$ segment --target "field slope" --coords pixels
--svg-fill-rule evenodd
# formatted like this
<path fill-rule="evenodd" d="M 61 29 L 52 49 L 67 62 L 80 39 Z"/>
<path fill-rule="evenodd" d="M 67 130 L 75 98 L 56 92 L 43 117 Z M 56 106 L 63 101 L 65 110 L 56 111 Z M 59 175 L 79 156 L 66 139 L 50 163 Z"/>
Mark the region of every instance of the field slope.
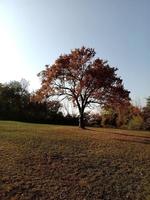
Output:
<path fill-rule="evenodd" d="M 127 131 L 112 129 L 90 128 L 86 130 L 81 130 L 77 127 L 30 124 L 25 123 L 0 121 L 0 199 L 5 200 L 53 200 L 111 200 L 150 200 L 150 132 L 145 132 Z"/>

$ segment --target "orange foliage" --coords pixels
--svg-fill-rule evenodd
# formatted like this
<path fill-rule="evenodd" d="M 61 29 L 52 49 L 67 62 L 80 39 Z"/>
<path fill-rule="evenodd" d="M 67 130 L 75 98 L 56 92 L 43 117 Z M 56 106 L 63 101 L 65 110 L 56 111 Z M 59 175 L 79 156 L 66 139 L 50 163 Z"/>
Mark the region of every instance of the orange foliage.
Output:
<path fill-rule="evenodd" d="M 129 91 L 125 90 L 123 86 L 122 81 L 116 74 L 117 68 L 111 67 L 109 66 L 108 62 L 98 58 L 94 59 L 95 53 L 95 49 L 82 47 L 83 48 L 72 50 L 70 54 L 66 55 L 61 55 L 55 62 L 52 66 L 46 65 L 46 69 L 39 73 L 39 77 L 41 77 L 42 83 L 41 87 L 37 93 L 39 99 L 47 98 L 50 96 L 57 95 L 59 96 L 64 95 L 70 100 L 72 100 L 79 110 L 80 116 L 83 116 L 85 108 L 92 103 L 98 103 L 102 105 L 121 105 L 129 102 Z"/>

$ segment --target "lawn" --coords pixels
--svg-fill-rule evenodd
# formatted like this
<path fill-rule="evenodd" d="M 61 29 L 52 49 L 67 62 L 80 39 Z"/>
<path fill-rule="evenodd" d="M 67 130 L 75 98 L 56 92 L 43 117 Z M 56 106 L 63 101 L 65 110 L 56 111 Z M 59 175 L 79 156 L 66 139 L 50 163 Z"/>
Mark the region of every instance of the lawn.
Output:
<path fill-rule="evenodd" d="M 130 131 L 115 129 L 89 128 L 85 130 L 81 130 L 77 127 L 67 126 L 45 125 L 23 123 L 17 122 L 8 122 L 0 121 L 0 199 L 5 200 L 62 200 L 138 200 L 150 200 L 150 132 Z"/>

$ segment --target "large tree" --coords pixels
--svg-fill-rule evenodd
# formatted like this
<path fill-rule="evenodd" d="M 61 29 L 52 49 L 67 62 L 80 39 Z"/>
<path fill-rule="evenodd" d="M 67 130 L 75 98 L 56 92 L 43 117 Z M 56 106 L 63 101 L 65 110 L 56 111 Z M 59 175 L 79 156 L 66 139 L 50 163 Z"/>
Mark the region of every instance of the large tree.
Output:
<path fill-rule="evenodd" d="M 44 70 L 38 74 L 41 79 L 42 83 L 41 82 L 41 87 L 37 92 L 37 96 L 42 100 L 50 97 L 55 95 L 65 97 L 69 100 L 73 101 L 74 105 L 78 108 L 79 114 L 79 126 L 84 129 L 84 116 L 85 108 L 89 106 L 90 104 L 97 103 L 103 106 L 124 104 L 129 101 L 129 91 L 125 90 L 121 79 L 116 75 L 117 68 L 111 67 L 109 66 L 108 62 L 98 58 L 94 58 L 96 53 L 94 49 L 82 47 L 83 48 L 72 50 L 70 54 L 66 55 L 62 55 L 57 59 L 53 65 L 46 65 Z"/>

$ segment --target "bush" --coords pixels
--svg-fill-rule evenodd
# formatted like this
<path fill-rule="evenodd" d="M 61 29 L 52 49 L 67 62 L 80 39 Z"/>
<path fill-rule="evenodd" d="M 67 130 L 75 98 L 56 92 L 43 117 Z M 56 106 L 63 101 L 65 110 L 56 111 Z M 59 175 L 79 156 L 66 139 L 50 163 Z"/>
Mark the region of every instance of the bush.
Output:
<path fill-rule="evenodd" d="M 140 116 L 133 116 L 133 117 L 129 122 L 127 127 L 129 128 L 127 129 L 131 129 L 138 130 L 142 129 L 143 125 L 143 118 Z"/>

